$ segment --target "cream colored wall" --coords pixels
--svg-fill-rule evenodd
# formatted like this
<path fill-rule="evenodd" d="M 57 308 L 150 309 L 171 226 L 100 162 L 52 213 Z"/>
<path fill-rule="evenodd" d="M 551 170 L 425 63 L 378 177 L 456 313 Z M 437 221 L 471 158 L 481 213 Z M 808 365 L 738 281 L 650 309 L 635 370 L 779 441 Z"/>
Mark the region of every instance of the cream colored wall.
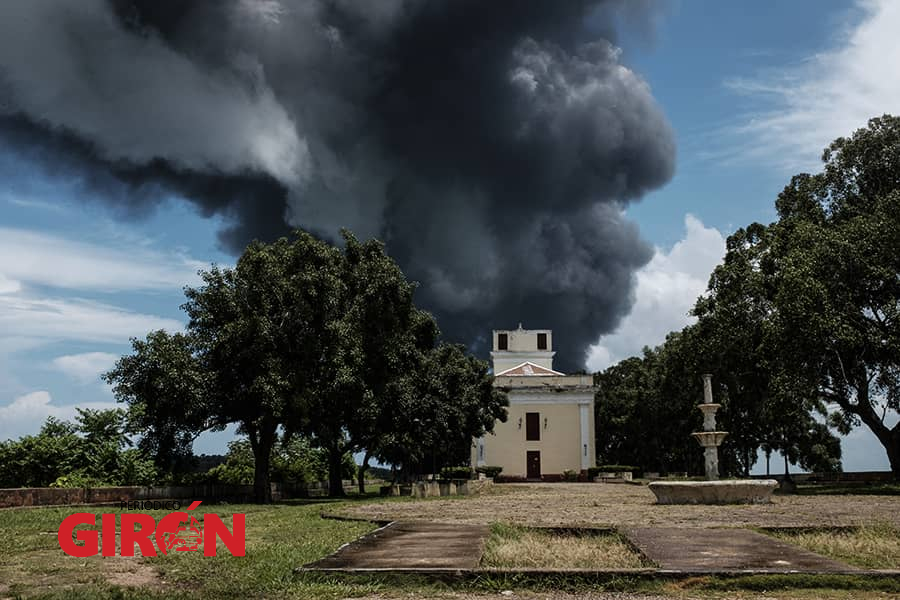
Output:
<path fill-rule="evenodd" d="M 581 458 L 583 449 L 581 439 L 580 408 L 577 402 L 532 403 L 522 404 L 515 402 L 515 392 L 511 392 L 507 423 L 496 422 L 494 435 L 484 436 L 484 455 L 483 464 L 503 466 L 503 475 L 526 477 L 526 451 L 541 451 L 541 474 L 560 474 L 566 470 L 580 471 L 582 464 Z M 541 437 L 540 441 L 526 441 L 526 412 L 538 412 L 540 416 Z M 589 445 L 588 449 L 589 467 L 594 465 L 593 403 L 589 407 Z M 473 454 L 473 464 L 477 464 L 477 442 Z M 545 418 L 548 424 L 544 428 Z"/>
<path fill-rule="evenodd" d="M 499 373 L 528 361 L 548 369 L 553 369 L 553 343 L 551 330 L 534 330 L 517 329 L 513 330 L 493 330 L 493 348 L 492 355 L 494 373 Z M 508 335 L 508 348 L 505 352 L 498 350 L 498 337 L 502 332 Z M 538 333 L 547 333 L 547 350 L 537 350 L 537 337 Z"/>
<path fill-rule="evenodd" d="M 553 361 L 551 353 L 514 353 L 494 352 L 492 355 L 494 373 L 499 373 L 518 366 L 527 361 L 542 367 L 552 370 Z"/>
<path fill-rule="evenodd" d="M 505 332 L 508 336 L 508 346 L 507 351 L 514 352 L 534 352 L 538 351 L 537 344 L 537 333 L 543 333 L 547 334 L 547 351 L 553 351 L 552 334 L 552 330 L 520 330 L 495 330 L 493 333 L 493 350 L 498 350 L 498 335 Z"/>

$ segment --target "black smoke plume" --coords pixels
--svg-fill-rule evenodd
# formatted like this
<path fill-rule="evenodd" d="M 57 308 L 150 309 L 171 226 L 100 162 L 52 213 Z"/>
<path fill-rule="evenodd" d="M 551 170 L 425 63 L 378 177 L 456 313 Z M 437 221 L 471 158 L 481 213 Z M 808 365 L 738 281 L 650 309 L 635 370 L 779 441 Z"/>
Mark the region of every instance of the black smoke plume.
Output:
<path fill-rule="evenodd" d="M 560 369 L 581 368 L 588 345 L 613 329 L 631 306 L 632 274 L 649 260 L 652 251 L 621 213 L 626 205 L 669 180 L 674 168 L 674 137 L 644 81 L 620 63 L 613 36 L 623 10 L 637 10 L 624 0 L 375 0 L 81 0 L 33 0 L 0 4 L 0 146 L 41 166 L 51 174 L 73 180 L 124 214 L 142 214 L 173 193 L 194 204 L 203 215 L 223 215 L 228 223 L 219 236 L 224 247 L 237 254 L 253 238 L 271 239 L 299 226 L 332 240 L 340 227 L 383 239 L 410 277 L 422 283 L 418 301 L 436 314 L 446 337 L 483 351 L 489 329 L 516 326 L 554 328 Z"/>

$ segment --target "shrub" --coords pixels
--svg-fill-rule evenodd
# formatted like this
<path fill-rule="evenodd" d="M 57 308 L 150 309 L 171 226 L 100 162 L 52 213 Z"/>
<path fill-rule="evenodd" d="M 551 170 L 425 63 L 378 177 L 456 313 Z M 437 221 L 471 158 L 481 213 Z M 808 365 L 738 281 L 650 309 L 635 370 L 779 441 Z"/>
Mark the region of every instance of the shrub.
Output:
<path fill-rule="evenodd" d="M 639 468 L 635 466 L 625 465 L 602 465 L 598 467 L 599 472 L 608 472 L 639 471 Z"/>
<path fill-rule="evenodd" d="M 601 471 L 601 467 L 589 467 L 587 470 L 588 477 L 591 481 L 592 480 L 598 476 Z"/>
<path fill-rule="evenodd" d="M 476 472 L 481 473 L 490 478 L 496 478 L 502 471 L 502 466 L 481 466 L 476 468 Z"/>
<path fill-rule="evenodd" d="M 577 481 L 578 477 L 578 473 L 576 471 L 569 469 L 563 471 L 563 479 L 566 481 Z"/>
<path fill-rule="evenodd" d="M 471 468 L 467 466 L 456 466 L 454 467 L 445 467 L 441 469 L 441 477 L 444 479 L 471 479 L 473 472 Z"/>

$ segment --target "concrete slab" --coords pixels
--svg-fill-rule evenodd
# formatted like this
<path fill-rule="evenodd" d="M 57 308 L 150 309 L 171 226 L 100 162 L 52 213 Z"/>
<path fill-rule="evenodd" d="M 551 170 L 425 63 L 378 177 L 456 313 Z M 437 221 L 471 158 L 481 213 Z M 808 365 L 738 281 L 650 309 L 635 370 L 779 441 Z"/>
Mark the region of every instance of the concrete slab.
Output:
<path fill-rule="evenodd" d="M 490 532 L 486 525 L 452 524 L 424 522 L 394 522 L 340 548 L 334 554 L 304 566 L 303 570 L 344 570 L 348 571 L 374 569 L 407 570 L 471 570 L 477 568 L 483 551 L 484 541 Z"/>
<path fill-rule="evenodd" d="M 799 572 L 826 573 L 860 571 L 853 567 L 750 530 L 742 529 L 660 528 L 627 528 L 621 532 L 649 559 L 654 562 L 662 569 L 709 573 L 741 570 L 771 572 Z"/>

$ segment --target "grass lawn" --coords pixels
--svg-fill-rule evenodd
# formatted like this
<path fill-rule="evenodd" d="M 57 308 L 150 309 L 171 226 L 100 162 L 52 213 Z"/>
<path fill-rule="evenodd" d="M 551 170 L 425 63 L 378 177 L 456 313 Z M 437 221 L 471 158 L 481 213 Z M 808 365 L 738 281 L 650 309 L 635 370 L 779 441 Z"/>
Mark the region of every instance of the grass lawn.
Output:
<path fill-rule="evenodd" d="M 293 575 L 294 568 L 317 559 L 376 527 L 372 524 L 320 519 L 319 513 L 328 503 L 252 505 L 202 505 L 198 512 L 217 512 L 228 525 L 232 513 L 246 512 L 246 557 L 233 557 L 226 550 L 215 557 L 205 557 L 196 552 L 174 553 L 164 556 L 143 558 L 103 557 L 76 558 L 65 555 L 59 547 L 56 533 L 63 518 L 75 512 L 120 513 L 116 507 L 77 507 L 0 510 L 0 598 L 16 594 L 55 597 L 116 597 L 116 585 L 138 584 L 139 588 L 129 591 L 128 597 L 244 598 L 264 595 L 292 598 L 334 598 L 371 593 L 381 588 L 375 582 L 347 585 L 324 580 L 312 581 Z M 147 511 L 158 520 L 169 511 Z"/>
<path fill-rule="evenodd" d="M 784 541 L 855 566 L 873 569 L 900 569 L 900 528 L 890 523 L 880 523 L 847 530 L 818 530 L 791 532 L 764 532 Z"/>
<path fill-rule="evenodd" d="M 482 566 L 488 568 L 614 569 L 641 568 L 649 565 L 616 533 L 560 533 L 550 530 L 531 529 L 519 526 L 499 523 L 491 526 L 491 534 L 485 545 Z"/>
<path fill-rule="evenodd" d="M 450 504 L 456 512 L 480 505 L 485 499 L 472 498 L 411 500 L 403 498 L 336 501 L 321 500 L 270 505 L 201 505 L 199 512 L 216 512 L 230 525 L 230 513 L 246 512 L 247 536 L 246 557 L 233 557 L 225 550 L 217 557 L 204 557 L 194 551 L 147 558 L 100 557 L 78 558 L 66 556 L 58 546 L 57 531 L 63 518 L 75 512 L 120 513 L 116 507 L 67 507 L 0 510 L 0 597 L 173 599 L 178 598 L 365 598 L 369 600 L 429 597 L 462 599 L 496 597 L 498 591 L 515 590 L 515 597 L 551 599 L 604 598 L 605 591 L 630 592 L 629 598 L 886 598 L 900 593 L 900 579 L 880 582 L 864 576 L 719 579 L 710 576 L 678 581 L 617 576 L 605 581 L 559 577 L 532 578 L 515 575 L 485 574 L 472 581 L 451 584 L 429 583 L 412 577 L 296 575 L 292 569 L 320 558 L 377 527 L 370 523 L 320 519 L 320 512 L 340 513 L 372 502 L 382 509 L 413 509 L 427 511 Z M 487 563 L 504 566 L 522 559 L 542 562 L 541 554 L 551 561 L 603 563 L 608 566 L 644 566 L 615 535 L 569 537 L 514 527 L 493 527 Z M 527 487 L 513 487 L 493 497 L 514 500 L 518 494 L 530 494 Z M 503 546 L 526 541 L 504 557 Z M 166 511 L 150 512 L 158 520 Z"/>

